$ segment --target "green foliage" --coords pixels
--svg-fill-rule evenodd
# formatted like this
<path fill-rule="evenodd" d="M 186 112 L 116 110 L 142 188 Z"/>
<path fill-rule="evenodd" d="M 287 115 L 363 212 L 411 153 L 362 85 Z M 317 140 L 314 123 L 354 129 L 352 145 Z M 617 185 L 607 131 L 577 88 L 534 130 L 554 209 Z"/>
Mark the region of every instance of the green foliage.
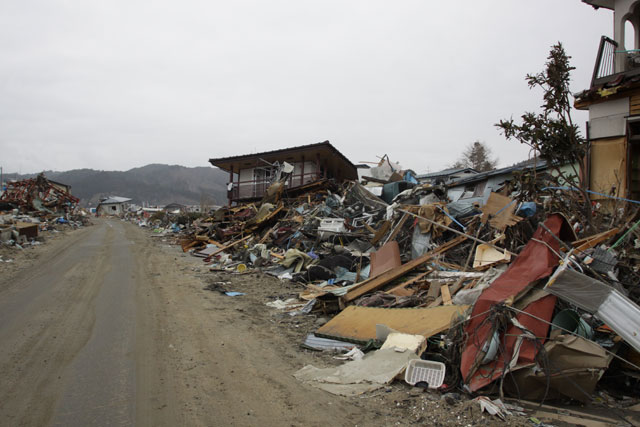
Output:
<path fill-rule="evenodd" d="M 551 50 L 543 71 L 537 74 L 530 74 L 525 77 L 530 88 L 540 87 L 544 93 L 541 113 L 526 112 L 521 116 L 522 124 L 516 124 L 512 118 L 508 120 L 501 120 L 496 126 L 500 129 L 507 139 L 512 139 L 529 146 L 552 165 L 581 164 L 586 154 L 587 146 L 586 140 L 581 136 L 578 126 L 574 124 L 571 115 L 570 72 L 574 69 L 569 62 L 570 57 L 565 53 L 562 44 L 558 42 Z"/>
<path fill-rule="evenodd" d="M 542 113 L 525 112 L 521 117 L 521 124 L 516 124 L 513 119 L 503 120 L 496 124 L 508 140 L 515 140 L 532 148 L 536 154 L 547 161 L 552 173 L 547 174 L 547 186 L 562 186 L 573 183 L 580 192 L 564 192 L 562 203 L 566 208 L 566 212 L 572 216 L 581 213 L 583 223 L 587 223 L 587 228 L 593 228 L 592 220 L 593 214 L 585 183 L 576 178 L 584 175 L 579 173 L 588 150 L 587 141 L 580 135 L 579 128 L 572 122 L 571 111 L 570 74 L 574 67 L 570 66 L 569 57 L 564 50 L 563 45 L 559 42 L 552 47 L 543 71 L 537 74 L 530 74 L 525 77 L 529 88 L 541 88 L 543 92 Z M 527 196 L 535 198 L 535 190 Z"/>

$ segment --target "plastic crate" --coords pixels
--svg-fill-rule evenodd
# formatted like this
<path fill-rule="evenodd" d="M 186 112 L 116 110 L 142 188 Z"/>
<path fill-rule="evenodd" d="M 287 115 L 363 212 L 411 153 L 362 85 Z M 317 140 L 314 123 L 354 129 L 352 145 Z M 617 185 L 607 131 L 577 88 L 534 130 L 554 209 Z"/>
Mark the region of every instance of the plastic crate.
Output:
<path fill-rule="evenodd" d="M 411 385 L 415 385 L 420 382 L 427 382 L 430 388 L 438 388 L 443 384 L 445 375 L 445 365 L 440 362 L 418 359 L 412 359 L 409 363 L 405 371 L 405 381 Z"/>

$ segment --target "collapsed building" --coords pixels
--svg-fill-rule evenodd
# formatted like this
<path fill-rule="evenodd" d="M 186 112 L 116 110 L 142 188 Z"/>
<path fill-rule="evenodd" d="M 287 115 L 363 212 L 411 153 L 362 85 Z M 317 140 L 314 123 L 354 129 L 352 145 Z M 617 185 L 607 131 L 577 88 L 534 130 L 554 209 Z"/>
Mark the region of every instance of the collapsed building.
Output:
<path fill-rule="evenodd" d="M 96 215 L 116 216 L 120 216 L 125 214 L 128 210 L 132 199 L 124 197 L 118 196 L 112 196 L 105 198 L 101 199 L 96 208 Z"/>
<path fill-rule="evenodd" d="M 80 200 L 70 194 L 71 187 L 67 185 L 47 179 L 44 174 L 40 174 L 35 178 L 31 178 L 7 183 L 6 188 L 0 196 L 0 203 L 5 203 L 7 207 L 11 207 L 18 208 L 25 211 L 36 211 L 46 213 L 56 213 L 61 214 L 68 213 L 74 210 Z"/>
<path fill-rule="evenodd" d="M 79 200 L 71 194 L 71 186 L 58 182 L 50 180 L 42 173 L 33 178 L 8 182 L 0 197 L 0 243 L 20 247 L 37 239 L 40 231 L 55 229 L 62 226 L 70 225 L 74 227 L 86 224 L 86 218 L 82 215 L 77 215 L 76 210 Z"/>

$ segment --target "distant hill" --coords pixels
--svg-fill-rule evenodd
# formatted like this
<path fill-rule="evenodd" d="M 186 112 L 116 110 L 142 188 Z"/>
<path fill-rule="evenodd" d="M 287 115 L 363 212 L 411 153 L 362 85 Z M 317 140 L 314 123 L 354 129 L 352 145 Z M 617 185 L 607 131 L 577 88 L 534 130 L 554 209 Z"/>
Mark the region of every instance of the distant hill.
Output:
<path fill-rule="evenodd" d="M 165 205 L 173 202 L 188 205 L 199 205 L 203 201 L 209 205 L 221 205 L 226 203 L 226 184 L 229 174 L 215 167 L 187 167 L 175 165 L 152 164 L 126 171 L 104 171 L 89 169 L 79 169 L 62 172 L 45 171 L 45 176 L 55 181 L 70 185 L 72 194 L 81 199 L 81 206 L 96 206 L 100 199 L 109 196 L 121 196 L 133 199 L 133 203 L 140 204 L 144 202 L 154 205 Z M 10 174 L 5 174 L 5 179 L 22 179 L 35 176 L 35 174 L 24 175 Z"/>

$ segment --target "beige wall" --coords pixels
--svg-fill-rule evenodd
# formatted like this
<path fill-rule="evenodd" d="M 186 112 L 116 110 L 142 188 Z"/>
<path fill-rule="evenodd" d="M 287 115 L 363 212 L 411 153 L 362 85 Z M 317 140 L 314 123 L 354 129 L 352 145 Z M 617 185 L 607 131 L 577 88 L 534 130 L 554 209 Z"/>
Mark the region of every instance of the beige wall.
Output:
<path fill-rule="evenodd" d="M 626 191 L 626 140 L 623 136 L 622 138 L 609 138 L 591 141 L 590 183 L 590 190 L 607 194 L 611 194 L 618 197 L 625 197 Z M 595 200 L 602 199 L 602 196 L 592 195 L 591 198 Z M 616 191 L 612 194 L 611 191 L 615 186 Z"/>

